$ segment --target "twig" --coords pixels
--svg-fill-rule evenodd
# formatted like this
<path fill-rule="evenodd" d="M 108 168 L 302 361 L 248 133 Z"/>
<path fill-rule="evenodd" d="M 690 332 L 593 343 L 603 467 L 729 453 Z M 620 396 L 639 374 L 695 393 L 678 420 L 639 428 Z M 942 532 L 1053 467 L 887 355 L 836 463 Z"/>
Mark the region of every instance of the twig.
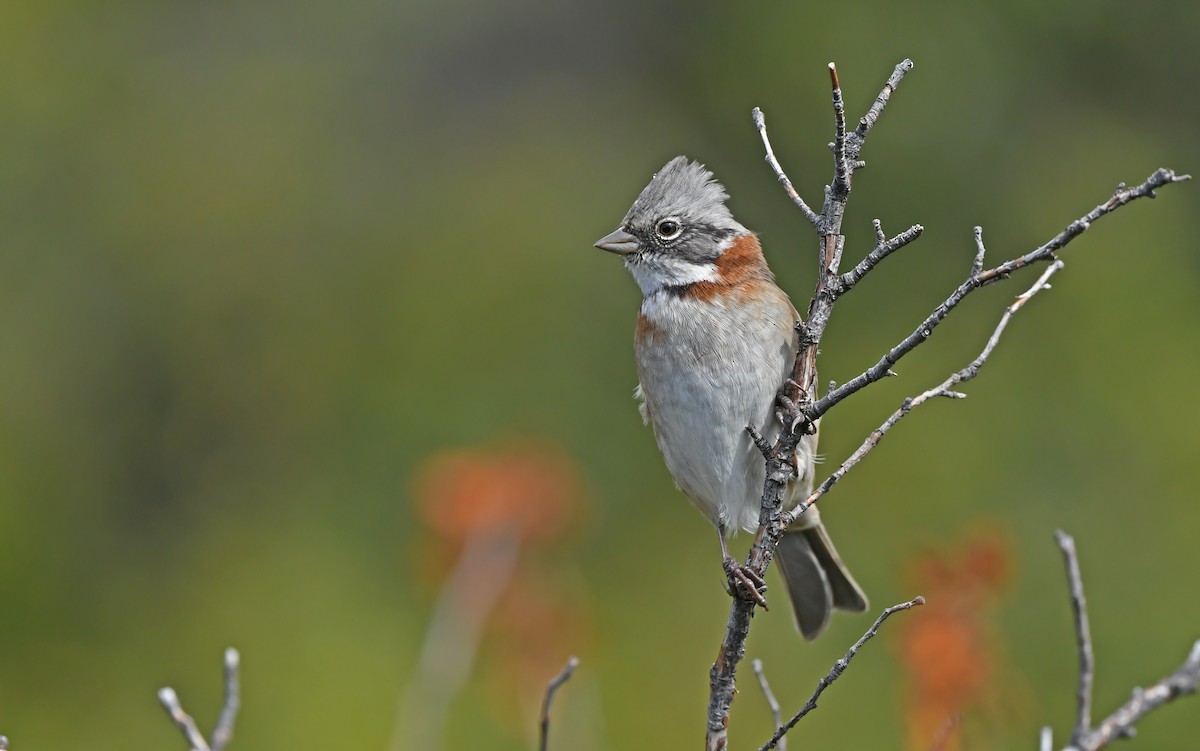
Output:
<path fill-rule="evenodd" d="M 974 237 L 976 245 L 976 255 L 971 267 L 971 275 L 976 276 L 980 275 L 983 269 L 986 252 L 986 248 L 983 241 L 982 232 L 982 226 L 976 226 L 974 229 Z"/>
<path fill-rule="evenodd" d="M 835 176 L 831 191 L 833 195 L 843 200 L 850 193 L 850 180 L 851 169 L 847 163 L 846 144 L 846 127 L 844 103 L 835 63 L 829 62 L 828 67 L 831 81 L 833 106 L 835 117 L 835 139 L 832 145 L 835 167 Z"/>
<path fill-rule="evenodd" d="M 780 727 L 768 742 L 759 749 L 759 751 L 768 751 L 776 746 L 786 733 L 808 713 L 817 706 L 817 702 L 823 691 L 842 675 L 857 652 L 872 638 L 877 634 L 880 627 L 893 613 L 909 609 L 924 604 L 924 598 L 919 596 L 910 601 L 892 606 L 883 611 L 870 628 L 849 650 L 844 657 L 835 662 L 827 675 L 820 680 L 816 689 L 804 706 L 786 723 Z"/>
<path fill-rule="evenodd" d="M 784 528 L 831 489 L 842 477 L 878 445 L 886 433 L 915 408 L 935 397 L 962 398 L 963 394 L 953 390 L 958 385 L 974 378 L 994 350 L 1013 315 L 1039 292 L 1050 287 L 1049 278 L 1064 266 L 1061 261 L 1054 261 L 1030 288 L 1016 298 L 1005 310 L 982 351 L 969 365 L 953 374 L 939 385 L 916 396 L 905 399 L 901 406 L 870 434 L 860 447 L 820 484 L 805 500 L 789 513 L 783 514 L 782 521 Z"/>
<path fill-rule="evenodd" d="M 224 672 L 224 699 L 217 723 L 211 736 L 211 751 L 222 751 L 232 739 L 234 727 L 240 707 L 240 682 L 239 678 L 240 658 L 239 652 L 231 647 L 225 651 Z"/>
<path fill-rule="evenodd" d="M 815 227 L 819 225 L 820 218 L 808 205 L 795 189 L 790 180 L 784 172 L 774 153 L 766 131 L 765 117 L 760 108 L 756 107 L 752 111 L 753 122 L 762 140 L 766 154 L 765 159 L 771 167 L 787 194 L 809 222 Z"/>
<path fill-rule="evenodd" d="M 548 751 L 548 737 L 551 705 L 555 694 L 560 687 L 569 680 L 580 663 L 577 657 L 571 655 L 562 671 L 548 682 L 543 700 L 539 726 L 539 751 Z"/>
<path fill-rule="evenodd" d="M 224 698 L 217 723 L 213 731 L 211 743 L 207 741 L 193 718 L 184 711 L 175 691 L 172 687 L 163 687 L 158 693 L 159 700 L 171 719 L 183 734 L 192 751 L 222 751 L 232 738 L 237 715 L 240 705 L 240 688 L 239 673 L 240 657 L 238 651 L 232 647 L 226 649 L 224 660 Z"/>
<path fill-rule="evenodd" d="M 1064 558 L 1074 617 L 1080 664 L 1077 692 L 1077 716 L 1075 725 L 1070 738 L 1071 745 L 1079 745 L 1091 730 L 1091 711 L 1094 676 L 1094 656 L 1082 579 L 1073 538 L 1060 530 L 1055 530 L 1056 539 Z"/>
<path fill-rule="evenodd" d="M 886 106 L 892 94 L 907 73 L 913 69 L 914 65 L 912 60 L 907 58 L 896 65 L 888 80 L 865 116 L 861 118 L 854 135 L 860 142 L 865 139 Z"/>
<path fill-rule="evenodd" d="M 754 659 L 751 664 L 765 698 L 771 711 L 775 727 L 777 731 L 783 727 L 781 708 L 766 679 L 761 659 Z M 787 751 L 787 737 L 781 737 L 776 747 L 781 751 Z"/>
<path fill-rule="evenodd" d="M 184 711 L 178 699 L 176 692 L 170 687 L 164 687 L 158 693 L 159 700 L 177 727 L 183 734 L 192 751 L 211 751 L 210 747 L 196 724 L 194 719 Z"/>
<path fill-rule="evenodd" d="M 920 237 L 925 229 L 919 224 L 913 226 L 892 238 L 888 240 L 881 227 L 880 220 L 876 219 L 872 221 L 877 235 L 876 246 L 853 269 L 840 275 L 837 280 L 836 293 L 839 296 L 850 290 L 880 262 L 891 254 Z"/>
<path fill-rule="evenodd" d="M 1063 553 L 1075 622 L 1076 638 L 1080 656 L 1080 674 L 1078 688 L 1078 715 L 1067 751 L 1097 751 L 1117 739 L 1134 736 L 1136 722 L 1153 710 L 1181 696 L 1196 693 L 1200 682 L 1200 641 L 1196 642 L 1182 665 L 1172 673 L 1145 689 L 1135 688 L 1130 699 L 1093 729 L 1090 720 L 1094 671 L 1094 660 L 1081 574 L 1073 538 L 1060 530 L 1056 534 L 1056 539 Z M 1048 728 L 1043 731 L 1042 750 L 1050 748 Z"/>

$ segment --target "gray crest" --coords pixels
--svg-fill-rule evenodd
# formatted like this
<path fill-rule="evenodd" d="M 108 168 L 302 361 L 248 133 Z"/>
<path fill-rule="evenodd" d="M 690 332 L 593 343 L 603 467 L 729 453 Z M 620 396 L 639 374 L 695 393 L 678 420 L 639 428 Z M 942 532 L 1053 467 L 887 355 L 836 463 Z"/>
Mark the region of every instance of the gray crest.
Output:
<path fill-rule="evenodd" d="M 677 156 L 659 170 L 632 205 L 623 222 L 626 227 L 642 227 L 666 216 L 675 216 L 702 223 L 717 229 L 744 231 L 743 227 L 735 221 L 725 204 L 728 195 L 722 185 L 713 179 L 713 174 L 698 162 L 691 162 L 684 156 Z"/>

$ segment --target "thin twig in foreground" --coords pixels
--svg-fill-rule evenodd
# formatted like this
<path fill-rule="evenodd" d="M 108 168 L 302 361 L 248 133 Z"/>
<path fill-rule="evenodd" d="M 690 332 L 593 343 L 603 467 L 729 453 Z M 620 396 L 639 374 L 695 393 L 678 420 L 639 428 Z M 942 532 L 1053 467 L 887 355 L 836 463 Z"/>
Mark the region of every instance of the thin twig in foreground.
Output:
<path fill-rule="evenodd" d="M 966 396 L 952 389 L 959 384 L 974 378 L 992 353 L 1013 315 L 1041 290 L 1050 288 L 1049 280 L 1052 275 L 1064 266 L 1062 261 L 1056 261 L 1050 265 L 1030 288 L 1020 295 L 1005 310 L 999 322 L 979 356 L 963 369 L 953 374 L 942 383 L 915 397 L 909 398 L 873 432 L 868 437 L 860 447 L 832 473 L 800 504 L 791 512 L 783 514 L 784 528 L 793 521 L 819 499 L 878 444 L 886 433 L 915 408 L 935 397 L 962 398 Z"/>
<path fill-rule="evenodd" d="M 234 727 L 240 707 L 240 682 L 239 678 L 240 656 L 237 650 L 231 647 L 225 651 L 224 674 L 224 701 L 215 727 L 211 736 L 211 751 L 222 751 L 232 739 Z"/>
<path fill-rule="evenodd" d="M 551 705 L 556 691 L 568 680 L 579 665 L 579 659 L 571 655 L 562 671 L 548 682 L 543 700 L 539 726 L 539 751 L 548 751 L 548 736 Z"/>
<path fill-rule="evenodd" d="M 772 714 L 776 731 L 782 728 L 783 724 L 780 706 L 770 687 L 763 670 L 763 664 L 761 659 L 753 659 L 751 665 Z M 787 738 L 782 736 L 777 745 L 778 751 L 787 751 Z"/>
<path fill-rule="evenodd" d="M 165 687 L 158 692 L 158 697 L 160 702 L 177 727 L 183 734 L 189 745 L 190 751 L 211 751 L 210 747 L 196 724 L 195 720 L 183 710 L 176 693 L 171 687 Z"/>
<path fill-rule="evenodd" d="M 817 706 L 817 701 L 826 688 L 839 678 L 846 669 L 854 656 L 867 642 L 877 634 L 880 627 L 893 613 L 910 609 L 925 603 L 924 597 L 918 596 L 912 600 L 885 609 L 868 630 L 849 650 L 844 657 L 835 662 L 827 675 L 820 680 L 815 691 L 806 703 L 789 721 L 779 728 L 769 741 L 758 750 L 767 751 L 776 747 L 778 743 L 792 727 L 809 712 Z"/>
<path fill-rule="evenodd" d="M 1073 538 L 1060 530 L 1055 530 L 1056 540 L 1063 554 L 1073 610 L 1080 665 L 1077 692 L 1077 719 L 1069 743 L 1078 746 L 1091 730 L 1091 711 L 1095 661 L 1089 626 L 1086 602 L 1084 594 L 1082 578 Z"/>

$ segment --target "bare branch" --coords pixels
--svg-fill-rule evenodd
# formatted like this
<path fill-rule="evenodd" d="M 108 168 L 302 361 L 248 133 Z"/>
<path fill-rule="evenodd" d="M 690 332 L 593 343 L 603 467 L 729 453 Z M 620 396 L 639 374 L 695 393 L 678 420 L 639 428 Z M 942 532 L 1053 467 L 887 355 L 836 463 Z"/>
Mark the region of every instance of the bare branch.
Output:
<path fill-rule="evenodd" d="M 774 153 L 766 131 L 765 118 L 760 108 L 755 107 L 752 112 L 753 121 L 763 142 L 766 153 L 765 158 L 788 195 L 809 222 L 815 227 L 819 225 L 820 218 L 807 204 L 794 188 L 790 180 L 784 172 Z"/>
<path fill-rule="evenodd" d="M 562 671 L 549 681 L 544 695 L 539 725 L 539 751 L 548 751 L 548 737 L 551 705 L 555 694 L 560 687 L 569 680 L 579 664 L 579 659 L 571 655 Z"/>
<path fill-rule="evenodd" d="M 924 598 L 919 596 L 910 601 L 892 606 L 883 611 L 870 628 L 849 650 L 844 657 L 835 662 L 827 675 L 820 680 L 815 691 L 806 703 L 789 721 L 779 728 L 769 741 L 758 750 L 767 751 L 776 746 L 786 733 L 808 713 L 817 706 L 817 702 L 824 690 L 840 677 L 859 650 L 872 638 L 877 634 L 880 627 L 893 613 L 909 609 L 924 604 Z"/>
<path fill-rule="evenodd" d="M 217 723 L 211 736 L 211 751 L 222 751 L 232 739 L 234 727 L 240 707 L 240 682 L 239 678 L 240 656 L 237 650 L 231 647 L 225 651 L 224 670 L 224 699 Z"/>
<path fill-rule="evenodd" d="M 1120 190 L 1109 199 L 1069 225 L 1049 241 L 1030 252 L 985 271 L 973 273 L 907 337 L 887 353 L 873 366 L 806 408 L 805 415 L 809 421 L 815 421 L 842 400 L 866 386 L 882 379 L 899 360 L 928 339 L 945 317 L 975 290 L 1006 278 L 1014 272 L 1035 263 L 1053 260 L 1056 252 L 1063 248 L 1100 218 L 1137 198 L 1154 197 L 1157 189 L 1166 185 L 1189 180 L 1190 175 L 1176 175 L 1172 170 L 1160 168 L 1136 188 Z M 977 246 L 977 261 L 982 257 L 978 250 L 981 245 L 981 234 Z"/>
<path fill-rule="evenodd" d="M 777 731 L 781 729 L 783 724 L 780 706 L 770 687 L 765 675 L 761 659 L 753 659 L 751 665 L 771 711 L 775 727 Z M 778 751 L 787 751 L 787 737 L 781 737 L 777 744 Z"/>
<path fill-rule="evenodd" d="M 183 733 L 191 751 L 211 751 L 209 745 L 192 717 L 184 711 L 178 699 L 176 692 L 170 687 L 165 687 L 158 692 L 158 699 L 177 727 Z"/>
<path fill-rule="evenodd" d="M 1015 301 L 1006 308 L 999 322 L 982 351 L 972 362 L 937 386 L 915 397 L 905 399 L 901 406 L 867 437 L 863 444 L 816 488 L 806 500 L 789 513 L 783 514 L 782 523 L 784 528 L 820 498 L 879 443 L 885 434 L 916 407 L 935 397 L 963 398 L 963 394 L 953 390 L 955 386 L 974 378 L 992 353 L 1013 315 L 1038 292 L 1049 288 L 1048 279 L 1064 266 L 1061 261 L 1055 261 L 1038 279 L 1033 286 L 1017 297 Z"/>
<path fill-rule="evenodd" d="M 1058 529 L 1055 534 L 1064 559 L 1072 603 L 1079 654 L 1080 667 L 1077 694 L 1077 718 L 1070 740 L 1071 745 L 1078 746 L 1091 730 L 1091 711 L 1095 661 L 1090 632 L 1082 579 L 1073 538 L 1062 531 Z"/>
<path fill-rule="evenodd" d="M 1080 674 L 1078 688 L 1078 714 L 1067 751 L 1097 751 L 1118 738 L 1132 737 L 1136 731 L 1135 724 L 1148 713 L 1181 696 L 1196 693 L 1200 684 L 1200 641 L 1196 642 L 1182 665 L 1172 673 L 1145 689 L 1135 688 L 1130 699 L 1093 729 L 1091 723 L 1092 690 L 1095 665 L 1081 574 L 1073 538 L 1060 530 L 1055 533 L 1058 544 L 1063 553 L 1075 622 L 1076 638 L 1080 656 Z M 1048 728 L 1043 731 L 1042 750 L 1050 747 Z"/>

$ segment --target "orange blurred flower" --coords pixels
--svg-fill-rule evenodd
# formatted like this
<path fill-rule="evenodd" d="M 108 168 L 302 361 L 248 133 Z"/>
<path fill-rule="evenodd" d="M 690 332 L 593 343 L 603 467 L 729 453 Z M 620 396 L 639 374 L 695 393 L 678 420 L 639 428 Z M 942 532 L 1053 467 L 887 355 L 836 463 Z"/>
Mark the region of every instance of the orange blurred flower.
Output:
<path fill-rule="evenodd" d="M 953 751 L 960 747 L 960 717 L 966 709 L 994 702 L 994 674 L 1000 644 L 991 627 L 991 614 L 1010 577 L 1011 555 L 1007 541 L 994 530 L 973 533 L 948 552 L 928 552 L 913 560 L 910 577 L 915 588 L 925 594 L 927 604 L 904 623 L 900 658 L 906 673 L 904 702 L 909 748 L 924 751 L 936 743 L 938 748 Z"/>
<path fill-rule="evenodd" d="M 518 534 L 523 544 L 544 542 L 563 536 L 581 508 L 584 495 L 578 471 L 573 462 L 561 452 L 549 449 L 513 448 L 499 451 L 464 450 L 441 453 L 430 457 L 416 475 L 414 498 L 427 524 L 445 540 L 458 544 L 477 533 Z"/>

